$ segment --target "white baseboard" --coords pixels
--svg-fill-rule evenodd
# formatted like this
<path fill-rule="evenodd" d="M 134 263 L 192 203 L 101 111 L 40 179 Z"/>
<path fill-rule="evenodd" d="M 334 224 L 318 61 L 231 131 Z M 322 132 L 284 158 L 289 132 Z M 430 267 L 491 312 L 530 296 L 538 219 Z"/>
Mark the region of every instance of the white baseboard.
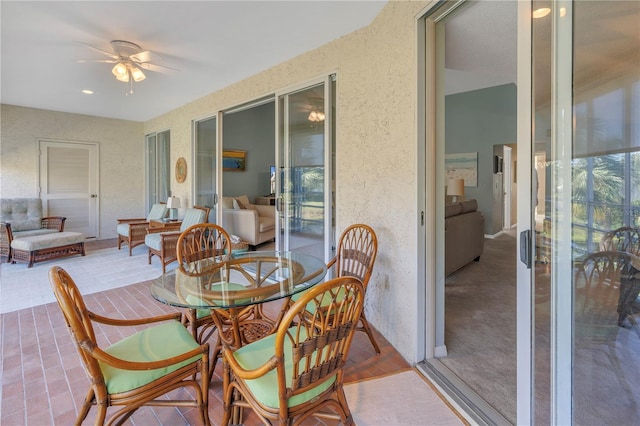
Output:
<path fill-rule="evenodd" d="M 491 235 L 487 234 L 484 235 L 484 238 L 490 239 L 494 239 L 503 234 L 505 232 L 503 231 L 499 231 L 498 233 L 492 234 Z"/>

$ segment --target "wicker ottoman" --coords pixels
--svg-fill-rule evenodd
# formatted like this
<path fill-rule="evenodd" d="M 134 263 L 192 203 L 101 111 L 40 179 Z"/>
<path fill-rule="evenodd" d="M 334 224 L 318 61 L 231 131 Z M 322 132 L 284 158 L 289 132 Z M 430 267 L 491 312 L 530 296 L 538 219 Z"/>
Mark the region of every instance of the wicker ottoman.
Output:
<path fill-rule="evenodd" d="M 32 267 L 34 263 L 78 254 L 85 256 L 84 242 L 85 238 L 82 233 L 66 231 L 14 239 L 11 243 L 12 253 L 11 259 L 12 263 L 21 262 L 28 263 L 28 267 Z"/>

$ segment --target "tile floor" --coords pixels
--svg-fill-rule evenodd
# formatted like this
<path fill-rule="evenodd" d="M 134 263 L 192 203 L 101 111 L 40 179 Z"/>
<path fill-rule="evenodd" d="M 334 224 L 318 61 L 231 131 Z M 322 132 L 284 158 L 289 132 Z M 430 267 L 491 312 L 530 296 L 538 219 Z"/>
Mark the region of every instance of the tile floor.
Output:
<path fill-rule="evenodd" d="M 55 302 L 0 315 L 0 425 L 72 425 L 88 389 L 88 382 L 75 347 L 68 332 L 61 313 Z M 140 283 L 85 296 L 85 301 L 90 310 L 108 316 L 128 318 L 158 315 L 175 309 L 161 304 L 150 297 L 147 283 Z M 388 374 L 411 367 L 377 331 L 376 337 L 383 353 L 376 355 L 365 334 L 358 332 L 354 337 L 344 380 L 349 382 Z M 130 418 L 129 425 L 183 425 L 198 424 L 197 415 L 194 409 L 158 408 L 143 407 Z M 220 365 L 219 363 L 209 391 L 209 412 L 212 423 L 218 425 L 222 417 Z M 122 338 L 121 334 L 105 328 L 96 329 L 98 341 L 109 344 Z M 87 250 L 113 247 L 114 240 L 87 243 Z M 245 425 L 259 424 L 255 415 L 247 414 Z M 95 412 L 93 408 L 84 423 L 93 424 Z M 327 424 L 310 422 L 306 424 Z"/>

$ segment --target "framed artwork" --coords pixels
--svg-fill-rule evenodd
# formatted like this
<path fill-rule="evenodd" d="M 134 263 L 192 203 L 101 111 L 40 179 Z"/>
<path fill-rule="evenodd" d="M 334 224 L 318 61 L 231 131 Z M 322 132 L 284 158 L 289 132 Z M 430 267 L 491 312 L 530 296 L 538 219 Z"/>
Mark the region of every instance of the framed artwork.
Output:
<path fill-rule="evenodd" d="M 175 176 L 178 183 L 182 183 L 185 181 L 187 172 L 187 167 L 186 160 L 182 157 L 181 157 L 177 160 L 175 168 Z"/>
<path fill-rule="evenodd" d="M 464 179 L 464 186 L 477 186 L 477 152 L 472 153 L 445 154 L 445 174 L 446 172 L 445 180 L 459 178 Z"/>
<path fill-rule="evenodd" d="M 223 153 L 223 157 L 222 161 L 223 171 L 245 171 L 246 167 L 246 151 L 234 150 L 224 150 Z"/>

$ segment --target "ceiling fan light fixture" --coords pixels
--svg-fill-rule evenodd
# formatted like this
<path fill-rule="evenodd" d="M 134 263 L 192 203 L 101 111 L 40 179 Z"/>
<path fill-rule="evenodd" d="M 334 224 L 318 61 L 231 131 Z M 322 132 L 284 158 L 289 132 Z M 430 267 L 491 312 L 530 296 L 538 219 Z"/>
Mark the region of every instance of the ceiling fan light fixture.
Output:
<path fill-rule="evenodd" d="M 119 62 L 112 68 L 112 72 L 113 74 L 118 80 L 123 81 L 128 81 L 128 72 L 127 68 L 125 64 L 121 62 Z M 122 80 L 125 76 L 127 80 Z"/>
<path fill-rule="evenodd" d="M 144 74 L 140 69 L 136 67 L 132 67 L 131 70 L 131 74 L 134 81 L 137 82 L 143 81 L 146 77 Z"/>
<path fill-rule="evenodd" d="M 308 118 L 309 121 L 316 122 L 324 121 L 325 119 L 325 115 L 323 112 L 312 110 L 309 115 Z"/>

